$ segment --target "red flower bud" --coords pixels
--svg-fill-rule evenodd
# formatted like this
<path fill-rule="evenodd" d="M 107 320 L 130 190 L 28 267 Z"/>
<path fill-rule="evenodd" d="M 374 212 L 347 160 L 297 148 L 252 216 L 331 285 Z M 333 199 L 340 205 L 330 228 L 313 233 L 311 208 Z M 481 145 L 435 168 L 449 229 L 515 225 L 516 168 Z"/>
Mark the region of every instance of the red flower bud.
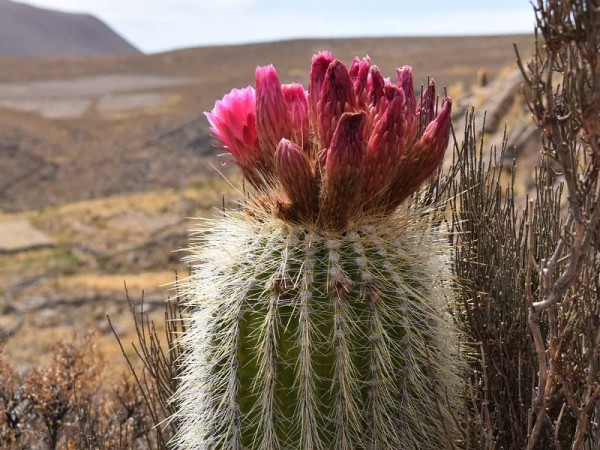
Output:
<path fill-rule="evenodd" d="M 365 127 L 367 119 L 365 112 L 344 113 L 339 120 L 331 141 L 331 145 L 328 150 L 325 165 L 324 192 L 320 214 L 321 223 L 328 228 L 340 230 L 345 227 L 360 205 L 360 194 L 362 186 L 363 172 L 363 162 L 366 152 L 365 137 Z"/>
<path fill-rule="evenodd" d="M 276 147 L 282 138 L 290 138 L 292 131 L 292 120 L 288 104 L 284 98 L 278 75 L 272 64 L 264 67 L 257 67 L 255 76 L 256 88 L 256 122 L 259 141 L 263 154 L 263 158 L 268 168 L 272 167 L 273 157 Z"/>
<path fill-rule="evenodd" d="M 370 65 L 370 58 L 367 56 L 361 59 L 355 57 L 352 62 L 349 72 L 350 77 L 352 81 L 357 103 L 357 107 L 361 109 L 366 109 L 368 98 L 368 81 Z"/>
<path fill-rule="evenodd" d="M 442 103 L 442 107 L 440 112 L 436 118 L 428 125 L 423 135 L 417 143 L 430 148 L 436 156 L 443 156 L 449 140 L 449 133 L 451 122 L 452 99 L 446 98 Z"/>
<path fill-rule="evenodd" d="M 367 146 L 367 152 L 365 160 L 365 178 L 363 192 L 365 210 L 378 209 L 387 199 L 389 190 L 401 155 L 405 150 L 408 126 L 405 111 L 405 94 L 401 88 L 394 86 L 385 89 L 393 92 L 393 97 L 385 111 L 375 125 Z"/>
<path fill-rule="evenodd" d="M 328 51 L 324 51 L 313 56 L 312 61 L 309 78 L 308 92 L 310 112 L 309 114 L 310 120 L 313 125 L 316 125 L 317 121 L 317 105 L 320 99 L 323 82 L 325 78 L 325 75 L 329 66 L 334 59 L 332 54 Z"/>
<path fill-rule="evenodd" d="M 393 209 L 418 189 L 421 184 L 434 174 L 442 162 L 448 145 L 451 120 L 451 112 L 452 102 L 450 98 L 446 98 L 443 102 L 440 113 L 427 127 L 422 136 L 402 157 L 391 188 L 389 209 Z"/>
<path fill-rule="evenodd" d="M 434 118 L 435 117 L 436 99 L 436 89 L 434 80 L 432 79 L 424 92 L 422 92 L 421 97 L 416 109 L 416 119 L 418 130 L 418 135 L 420 135 Z"/>
<path fill-rule="evenodd" d="M 290 111 L 292 123 L 292 139 L 303 147 L 308 146 L 309 132 L 308 103 L 307 94 L 302 85 L 295 83 L 294 84 L 281 85 L 283 95 Z"/>
<path fill-rule="evenodd" d="M 322 148 L 329 147 L 330 142 L 340 117 L 346 112 L 353 112 L 356 108 L 356 101 L 351 79 L 345 66 L 340 60 L 334 60 L 329 66 L 325 75 L 321 91 L 320 99 L 318 105 L 318 130 L 320 143 Z"/>
<path fill-rule="evenodd" d="M 384 79 L 379 70 L 377 66 L 371 66 L 370 71 L 368 82 L 368 100 L 369 104 L 372 108 L 376 110 L 379 106 L 381 100 L 384 96 L 384 88 L 385 84 Z"/>
<path fill-rule="evenodd" d="M 282 139 L 278 145 L 274 156 L 275 164 L 275 172 L 280 183 L 290 203 L 290 209 L 295 211 L 297 218 L 301 220 L 310 220 L 315 217 L 318 206 L 318 189 L 311 164 L 305 152 L 297 144 L 286 139 Z"/>
<path fill-rule="evenodd" d="M 406 108 L 405 115 L 407 126 L 407 134 L 409 137 L 408 142 L 412 141 L 412 136 L 416 131 L 417 124 L 416 123 L 416 109 L 417 105 L 414 90 L 412 67 L 408 66 L 404 66 L 397 69 L 398 86 L 404 90 Z"/>

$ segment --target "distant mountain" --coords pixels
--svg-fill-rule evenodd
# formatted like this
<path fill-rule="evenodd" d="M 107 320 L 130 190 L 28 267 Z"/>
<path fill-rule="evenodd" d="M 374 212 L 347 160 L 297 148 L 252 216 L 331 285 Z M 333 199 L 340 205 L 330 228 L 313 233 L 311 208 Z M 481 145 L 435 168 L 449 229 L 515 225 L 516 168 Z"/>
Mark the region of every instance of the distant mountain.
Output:
<path fill-rule="evenodd" d="M 35 7 L 6 0 L 0 0 L 0 56 L 21 56 L 32 57 L 36 56 L 99 55 L 140 53 L 141 52 L 111 29 L 104 23 L 92 15 L 67 13 Z"/>

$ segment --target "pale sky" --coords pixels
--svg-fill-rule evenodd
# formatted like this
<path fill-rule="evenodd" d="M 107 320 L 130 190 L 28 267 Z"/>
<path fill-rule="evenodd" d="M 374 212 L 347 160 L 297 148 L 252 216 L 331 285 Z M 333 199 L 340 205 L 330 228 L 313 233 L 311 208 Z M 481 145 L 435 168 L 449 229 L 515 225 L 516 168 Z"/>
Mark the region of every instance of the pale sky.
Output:
<path fill-rule="evenodd" d="M 144 52 L 155 52 L 185 47 L 239 43 L 258 42 L 307 37 L 336 37 L 495 34 L 524 33 L 532 31 L 534 19 L 532 8 L 528 0 L 461 0 L 457 1 L 407 0 L 303 0 L 299 1 L 267 0 L 17 0 L 20 2 L 57 10 L 94 14 Z"/>

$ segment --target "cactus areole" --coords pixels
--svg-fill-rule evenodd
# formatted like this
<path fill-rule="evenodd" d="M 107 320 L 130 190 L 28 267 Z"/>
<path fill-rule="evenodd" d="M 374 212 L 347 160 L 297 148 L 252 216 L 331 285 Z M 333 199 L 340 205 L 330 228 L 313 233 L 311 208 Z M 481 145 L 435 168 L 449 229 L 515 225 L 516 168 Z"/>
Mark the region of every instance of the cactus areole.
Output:
<path fill-rule="evenodd" d="M 429 227 L 428 213 L 404 202 L 438 169 L 447 146 L 452 102 L 447 97 L 438 108 L 433 81 L 416 99 L 410 66 L 398 68 L 396 83 L 384 77 L 368 58 L 354 58 L 349 69 L 327 51 L 313 56 L 308 91 L 298 84 L 281 84 L 274 66 L 257 67 L 255 87 L 231 90 L 207 115 L 213 134 L 235 161 L 253 192 L 244 207 L 211 221 L 191 239 L 192 274 L 187 285 L 188 328 L 182 339 L 185 348 L 184 369 L 178 393 L 180 430 L 173 442 L 178 449 L 445 449 L 455 436 L 450 410 L 456 406 L 461 364 L 457 348 L 458 335 L 446 311 L 451 296 L 446 265 L 449 251 L 440 235 Z"/>

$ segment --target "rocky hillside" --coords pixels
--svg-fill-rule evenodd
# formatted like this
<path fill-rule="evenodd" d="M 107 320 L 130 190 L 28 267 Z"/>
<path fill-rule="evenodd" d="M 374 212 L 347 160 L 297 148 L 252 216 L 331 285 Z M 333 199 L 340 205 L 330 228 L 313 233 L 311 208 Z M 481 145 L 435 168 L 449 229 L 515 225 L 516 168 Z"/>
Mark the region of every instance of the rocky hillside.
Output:
<path fill-rule="evenodd" d="M 6 0 L 0 0 L 0 56 L 36 57 L 42 56 L 91 55 L 106 55 L 140 53 L 138 50 L 97 18 L 87 14 L 73 14 L 39 8 Z"/>

